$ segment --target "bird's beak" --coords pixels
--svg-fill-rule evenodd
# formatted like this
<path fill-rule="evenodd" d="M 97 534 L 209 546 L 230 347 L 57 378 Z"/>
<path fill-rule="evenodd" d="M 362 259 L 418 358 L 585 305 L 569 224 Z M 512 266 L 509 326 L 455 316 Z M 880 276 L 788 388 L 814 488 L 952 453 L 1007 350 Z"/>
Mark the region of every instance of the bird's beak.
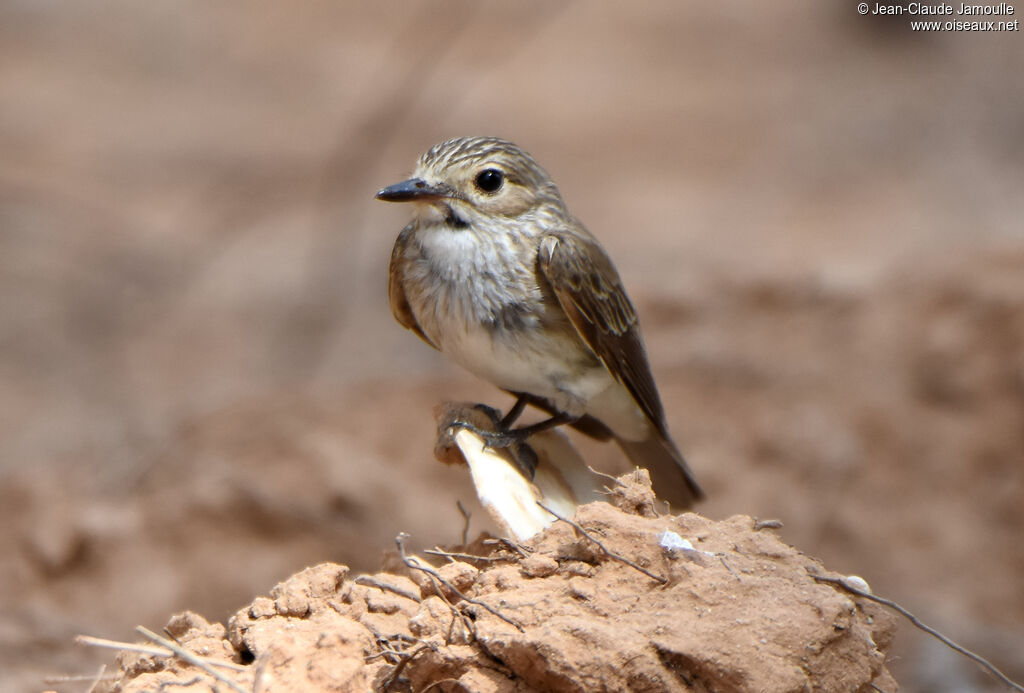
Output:
<path fill-rule="evenodd" d="M 443 185 L 432 185 L 419 178 L 413 178 L 391 185 L 380 190 L 376 194 L 376 199 L 393 202 L 422 201 L 426 202 L 443 198 L 452 197 L 454 191 Z"/>

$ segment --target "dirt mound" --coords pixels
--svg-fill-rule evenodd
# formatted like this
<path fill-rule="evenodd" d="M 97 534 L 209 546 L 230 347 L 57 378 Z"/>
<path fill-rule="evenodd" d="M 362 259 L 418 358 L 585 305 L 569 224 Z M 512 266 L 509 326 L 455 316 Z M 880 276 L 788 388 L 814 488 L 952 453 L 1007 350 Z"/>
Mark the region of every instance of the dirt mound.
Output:
<path fill-rule="evenodd" d="M 884 662 L 895 624 L 889 615 L 812 578 L 826 572 L 819 562 L 791 548 L 746 515 L 715 522 L 694 514 L 658 516 L 645 478 L 624 477 L 609 501 L 580 506 L 574 523 L 558 522 L 524 546 L 479 540 L 466 550 L 484 558 L 452 555 L 437 569 L 416 558 L 392 555 L 388 572 L 353 577 L 346 566 L 327 563 L 297 573 L 234 615 L 226 627 L 189 612 L 175 616 L 166 628 L 184 647 L 210 659 L 249 665 L 225 674 L 248 689 L 259 691 L 363 690 L 582 691 L 712 691 L 897 690 Z M 179 660 L 122 652 L 122 674 L 114 690 L 141 691 L 174 685 L 176 690 L 208 690 L 215 681 L 209 674 Z"/>

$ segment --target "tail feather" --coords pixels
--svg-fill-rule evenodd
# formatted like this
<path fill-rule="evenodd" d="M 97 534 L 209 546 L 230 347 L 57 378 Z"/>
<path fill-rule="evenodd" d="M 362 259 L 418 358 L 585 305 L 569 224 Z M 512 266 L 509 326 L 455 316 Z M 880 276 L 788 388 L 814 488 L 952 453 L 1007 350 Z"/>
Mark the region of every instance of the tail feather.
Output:
<path fill-rule="evenodd" d="M 655 494 L 659 499 L 668 501 L 674 510 L 686 510 L 698 501 L 704 498 L 704 493 L 696 481 L 693 474 L 682 455 L 672 441 L 655 432 L 650 438 L 642 441 L 628 441 L 616 438 L 616 442 L 631 461 L 637 466 L 646 468 L 650 473 Z"/>

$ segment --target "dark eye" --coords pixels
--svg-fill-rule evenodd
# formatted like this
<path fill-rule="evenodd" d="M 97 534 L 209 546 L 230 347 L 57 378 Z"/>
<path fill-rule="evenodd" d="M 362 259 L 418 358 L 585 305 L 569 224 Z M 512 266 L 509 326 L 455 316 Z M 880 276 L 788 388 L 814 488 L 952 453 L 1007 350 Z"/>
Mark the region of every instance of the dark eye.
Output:
<path fill-rule="evenodd" d="M 486 169 L 478 174 L 475 180 L 476 187 L 483 192 L 488 193 L 495 193 L 500 189 L 504 181 L 504 176 L 501 171 L 494 169 Z"/>

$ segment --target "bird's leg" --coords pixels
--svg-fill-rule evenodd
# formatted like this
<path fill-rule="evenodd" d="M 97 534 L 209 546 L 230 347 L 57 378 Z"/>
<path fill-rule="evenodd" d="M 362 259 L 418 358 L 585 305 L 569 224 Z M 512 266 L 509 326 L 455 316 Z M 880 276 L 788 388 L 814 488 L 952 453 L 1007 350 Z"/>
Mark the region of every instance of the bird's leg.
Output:
<path fill-rule="evenodd" d="M 508 426 L 516 420 L 528 401 L 524 396 L 510 410 L 503 418 L 499 411 L 483 404 L 469 405 L 448 404 L 443 411 L 439 413 L 439 431 L 438 446 L 435 450 L 435 457 L 440 449 L 443 454 L 439 459 L 448 462 L 447 451 L 456 444 L 451 438 L 457 429 L 466 429 L 482 438 L 486 447 L 507 449 L 511 459 L 526 479 L 533 479 L 538 463 L 537 453 L 525 442 L 512 439 L 502 439 L 500 443 L 492 442 L 495 437 L 502 438 Z M 490 425 L 483 423 L 484 416 Z M 477 413 L 483 414 L 482 418 Z"/>
<path fill-rule="evenodd" d="M 463 418 L 456 418 L 449 423 L 450 429 L 466 429 L 482 438 L 486 448 L 507 449 L 527 479 L 532 479 L 538 463 L 536 452 L 526 443 L 528 437 L 563 424 L 570 424 L 581 418 L 557 411 L 549 418 L 533 424 L 516 428 L 511 428 L 522 413 L 528 403 L 536 403 L 537 398 L 523 393 L 515 393 L 517 398 L 516 402 L 499 421 L 496 410 L 481 405 L 477 406 L 488 415 L 494 425 L 493 429 L 482 428 Z"/>
<path fill-rule="evenodd" d="M 505 436 L 511 436 L 513 442 L 523 442 L 531 436 L 564 424 L 568 424 L 575 421 L 580 417 L 561 412 L 547 419 L 536 423 L 521 427 L 504 431 Z"/>
<path fill-rule="evenodd" d="M 453 422 L 453 426 L 464 428 L 480 436 L 490 448 L 507 448 L 518 443 L 523 443 L 531 436 L 558 426 L 574 422 L 578 418 L 565 413 L 557 413 L 551 417 L 537 423 L 517 428 L 504 428 L 505 420 L 510 418 L 508 414 L 499 424 L 501 430 L 495 431 L 490 431 L 482 429 L 468 422 L 462 421 Z M 516 409 L 522 410 L 518 400 L 509 414 L 516 413 L 516 419 L 519 413 Z"/>
<path fill-rule="evenodd" d="M 529 395 L 517 394 L 517 398 L 515 403 L 498 423 L 498 429 L 501 431 L 508 431 L 523 412 L 530 399 Z"/>

